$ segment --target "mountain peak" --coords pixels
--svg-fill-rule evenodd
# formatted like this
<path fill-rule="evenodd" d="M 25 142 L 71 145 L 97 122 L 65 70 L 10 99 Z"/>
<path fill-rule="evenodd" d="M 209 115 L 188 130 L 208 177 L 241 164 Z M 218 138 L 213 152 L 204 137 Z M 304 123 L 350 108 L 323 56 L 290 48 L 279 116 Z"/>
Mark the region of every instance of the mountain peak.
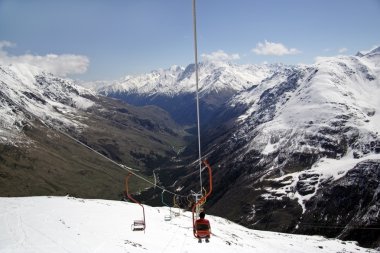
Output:
<path fill-rule="evenodd" d="M 354 55 L 360 57 L 368 55 L 380 54 L 380 46 L 377 46 L 372 49 L 368 51 L 360 51 L 356 53 L 358 54 Z"/>
<path fill-rule="evenodd" d="M 169 69 L 169 70 L 175 72 L 182 71 L 185 69 L 183 67 L 176 65 L 172 65 Z"/>
<path fill-rule="evenodd" d="M 21 122 L 27 122 L 29 115 L 33 115 L 46 121 L 54 121 L 62 123 L 64 126 L 80 128 L 86 127 L 86 125 L 79 122 L 78 118 L 72 115 L 76 115 L 78 110 L 86 109 L 95 104 L 85 96 L 92 96 L 92 92 L 80 86 L 76 85 L 73 81 L 57 77 L 51 74 L 47 74 L 40 68 L 28 64 L 20 63 L 7 66 L 0 66 L 0 77 L 2 90 L 0 96 L 0 115 L 2 123 L 2 130 L 6 129 L 6 131 L 0 131 L 0 144 L 2 139 L 8 143 L 15 143 L 19 141 L 21 135 L 22 129 L 16 130 L 15 126 L 24 124 Z"/>

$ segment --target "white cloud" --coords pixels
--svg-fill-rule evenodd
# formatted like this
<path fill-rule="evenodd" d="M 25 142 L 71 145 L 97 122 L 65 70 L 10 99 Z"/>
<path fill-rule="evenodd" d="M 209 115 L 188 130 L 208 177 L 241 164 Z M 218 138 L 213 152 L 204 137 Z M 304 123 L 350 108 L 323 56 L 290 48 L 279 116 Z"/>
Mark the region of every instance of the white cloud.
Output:
<path fill-rule="evenodd" d="M 316 63 L 328 60 L 329 59 L 331 59 L 331 57 L 325 56 L 316 56 L 314 59 L 315 63 Z"/>
<path fill-rule="evenodd" d="M 0 50 L 1 50 L 6 47 L 14 47 L 15 45 L 15 44 L 8 41 L 0 41 Z"/>
<path fill-rule="evenodd" d="M 210 54 L 202 54 L 201 57 L 206 61 L 231 61 L 240 59 L 240 58 L 239 54 L 228 54 L 223 51 L 223 50 L 219 50 L 215 52 L 213 52 Z"/>
<path fill-rule="evenodd" d="M 274 55 L 278 56 L 287 55 L 292 55 L 302 53 L 298 49 L 294 48 L 289 49 L 282 44 L 280 43 L 269 42 L 265 40 L 264 44 L 260 42 L 256 45 L 256 48 L 253 48 L 251 51 L 259 55 Z"/>
<path fill-rule="evenodd" d="M 7 51 L 3 48 L 16 46 L 14 44 L 8 41 L 0 41 L 0 64 L 5 64 L 26 63 L 41 68 L 47 72 L 57 75 L 62 76 L 66 76 L 72 74 L 81 74 L 86 72 L 89 64 L 89 60 L 88 57 L 82 55 L 66 54 L 59 55 L 53 54 L 48 54 L 44 56 L 28 54 L 21 55 L 17 56 L 9 55 Z"/>
<path fill-rule="evenodd" d="M 337 51 L 340 53 L 344 53 L 348 51 L 348 49 L 346 48 L 341 48 Z"/>

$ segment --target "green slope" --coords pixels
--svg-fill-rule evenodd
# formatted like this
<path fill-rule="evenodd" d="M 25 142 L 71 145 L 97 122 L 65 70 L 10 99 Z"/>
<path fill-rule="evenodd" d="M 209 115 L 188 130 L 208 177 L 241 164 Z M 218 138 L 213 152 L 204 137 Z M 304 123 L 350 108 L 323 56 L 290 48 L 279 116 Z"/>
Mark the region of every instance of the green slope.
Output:
<path fill-rule="evenodd" d="M 60 195 L 68 195 L 87 198 L 95 198 L 118 199 L 122 198 L 124 189 L 124 179 L 128 172 L 75 141 L 57 131 L 33 120 L 23 132 L 34 142 L 30 145 L 19 147 L 4 145 L 0 145 L 0 196 Z M 165 111 L 156 107 L 134 107 L 113 99 L 99 97 L 95 99 L 97 105 L 84 112 L 80 112 L 81 121 L 89 126 L 80 132 L 67 129 L 67 133 L 116 162 L 137 169 L 139 173 L 153 182 L 153 169 L 169 164 L 172 157 L 176 155 L 176 150 L 185 145 L 185 131 L 175 123 Z M 131 191 L 139 191 L 151 186 L 142 180 L 131 177 Z"/>

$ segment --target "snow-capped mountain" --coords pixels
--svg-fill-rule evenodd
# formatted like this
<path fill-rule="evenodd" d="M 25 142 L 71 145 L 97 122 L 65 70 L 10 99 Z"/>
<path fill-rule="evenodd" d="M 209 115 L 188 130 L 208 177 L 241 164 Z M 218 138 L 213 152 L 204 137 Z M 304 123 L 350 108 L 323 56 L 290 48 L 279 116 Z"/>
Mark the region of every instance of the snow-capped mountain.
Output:
<path fill-rule="evenodd" d="M 98 88 L 98 92 L 106 94 L 119 93 L 130 93 L 139 94 L 147 96 L 159 95 L 174 96 L 186 93 L 194 93 L 196 89 L 195 82 L 195 64 L 190 64 L 185 68 L 178 66 L 173 66 L 168 69 L 161 69 L 153 71 L 149 73 L 135 76 L 127 76 L 123 79 L 115 82 L 107 86 Z M 237 65 L 226 62 L 215 62 L 207 61 L 199 64 L 199 89 L 201 97 L 210 93 L 220 93 L 227 90 L 237 92 L 248 88 L 257 84 L 275 71 L 281 65 Z"/>
<path fill-rule="evenodd" d="M 311 233 L 320 233 L 347 238 L 358 236 L 357 227 L 378 227 L 380 223 L 379 209 L 380 185 L 379 179 L 380 155 L 380 55 L 377 49 L 361 56 L 341 56 L 321 59 L 313 65 L 296 67 L 277 72 L 257 85 L 236 95 L 230 99 L 222 114 L 230 115 L 237 107 L 242 112 L 235 120 L 233 125 L 229 124 L 218 128 L 211 125 L 206 134 L 208 148 L 204 152 L 209 154 L 220 176 L 215 183 L 216 192 L 222 192 L 210 208 L 217 214 L 223 214 L 250 227 L 281 231 Z M 368 229 L 367 238 L 359 238 L 363 243 L 372 242 L 378 243 L 380 239 L 376 231 Z M 374 184 L 358 190 L 366 180 Z M 311 228 L 308 224 L 320 224 L 320 229 Z M 331 229 L 323 228 L 332 224 L 338 227 Z M 357 197 L 343 198 L 353 194 Z M 338 189 L 341 194 L 333 194 Z M 350 205 L 350 212 L 345 208 Z"/>
<path fill-rule="evenodd" d="M 380 142 L 379 133 L 380 61 L 379 48 L 356 55 L 321 58 L 313 65 L 291 66 L 278 65 L 242 66 L 226 63 L 207 62 L 200 64 L 200 78 L 202 137 L 202 149 L 215 169 L 213 194 L 206 204 L 208 212 L 225 217 L 252 228 L 295 233 L 318 234 L 358 241 L 362 246 L 375 247 L 380 246 L 380 238 L 378 232 L 380 203 Z M 122 99 L 136 105 L 158 105 L 168 112 L 155 107 L 134 107 L 100 96 L 93 96 L 91 92 L 77 87 L 70 81 L 52 76 L 33 68 L 19 66 L 1 67 L 0 113 L 3 125 L 0 131 L 2 153 L 0 159 L 7 170 L 0 172 L 0 189 L 7 190 L 16 185 L 23 185 L 16 192 L 30 192 L 67 194 L 69 188 L 77 196 L 93 197 L 109 192 L 105 197 L 114 198 L 122 190 L 121 173 L 109 174 L 111 170 L 103 171 L 107 165 L 80 149 L 75 142 L 66 140 L 56 133 L 41 134 L 46 128 L 38 128 L 33 118 L 37 117 L 73 135 L 96 150 L 121 163 L 131 164 L 148 173 L 160 166 L 155 175 L 165 184 L 187 195 L 200 180 L 196 176 L 187 176 L 193 168 L 182 168 L 198 154 L 192 150 L 191 139 L 182 129 L 195 123 L 194 64 L 184 68 L 176 66 L 169 69 L 154 71 L 149 74 L 125 78 L 99 90 L 103 94 Z M 31 142 L 37 138 L 40 147 L 31 159 L 26 153 L 9 149 L 8 144 Z M 78 174 L 96 183 L 95 187 L 78 182 Z M 148 191 L 140 193 L 145 200 L 159 196 Z M 18 166 L 33 179 L 20 176 L 14 168 Z M 179 159 L 184 146 L 188 161 Z M 172 164 L 161 167 L 170 156 Z M 182 125 L 171 121 L 170 115 Z M 36 168 L 44 168 L 42 175 Z M 88 196 L 88 188 L 95 189 Z M 65 166 L 54 167 L 65 162 Z M 39 159 L 43 162 L 34 164 Z"/>
<path fill-rule="evenodd" d="M 126 171 L 119 164 L 127 165 L 150 175 L 150 171 L 177 154 L 176 149 L 184 145 L 184 133 L 181 127 L 176 124 L 164 110 L 152 106 L 144 108 L 134 107 L 113 99 L 97 95 L 70 80 L 57 77 L 28 64 L 16 64 L 8 66 L 0 66 L 0 196 L 59 195 L 71 194 L 83 197 L 97 197 L 117 199 L 122 195 L 124 178 Z M 111 159 L 116 163 L 112 163 L 104 157 Z"/>
<path fill-rule="evenodd" d="M 283 65 L 241 66 L 228 63 L 214 63 L 206 62 L 200 64 L 200 84 L 202 136 L 203 150 L 218 171 L 214 179 L 216 196 L 208 202 L 211 212 L 228 217 L 247 226 L 261 229 L 301 233 L 315 233 L 344 238 L 355 238 L 367 246 L 379 245 L 380 238 L 372 227 L 379 227 L 379 178 L 378 171 L 380 155 L 380 101 L 380 47 L 367 52 L 362 52 L 354 56 L 320 57 L 314 65 L 287 66 Z M 164 108 L 181 124 L 195 123 L 194 82 L 194 64 L 184 69 L 176 67 L 126 79 L 102 89 L 101 92 L 137 105 L 153 104 Z M 351 201 L 333 194 L 338 189 L 344 188 L 342 194 L 352 196 L 353 190 L 363 186 L 362 181 L 375 182 L 370 186 L 358 191 Z M 188 192 L 193 186 L 194 178 L 185 178 L 177 182 L 176 186 Z M 357 234 L 357 228 L 367 228 L 366 239 Z M 321 229 L 312 228 L 309 224 L 321 224 Z M 191 145 L 186 152 L 197 154 Z M 343 206 L 352 205 L 352 210 L 348 212 Z M 333 229 L 325 228 L 332 224 L 336 225 Z M 336 207 L 330 210 L 327 203 Z"/>
<path fill-rule="evenodd" d="M 0 115 L 1 119 L 0 140 L 1 143 L 15 143 L 28 142 L 24 135 L 22 130 L 30 121 L 27 117 L 35 116 L 49 123 L 55 122 L 54 124 L 77 129 L 78 131 L 87 126 L 80 122 L 78 110 L 87 109 L 95 103 L 86 97 L 90 97 L 95 96 L 90 91 L 74 84 L 72 81 L 53 76 L 53 75 L 44 73 L 44 71 L 28 64 L 15 64 L 8 66 L 0 66 L 1 93 L 0 100 Z"/>
<path fill-rule="evenodd" d="M 258 87 L 241 93 L 233 98 L 230 102 L 231 107 L 244 104 L 249 108 L 237 119 L 238 130 L 234 135 L 234 140 L 252 138 L 245 146 L 247 153 L 251 147 L 259 148 L 261 153 L 267 155 L 280 152 L 285 148 L 310 153 L 324 154 L 334 158 L 341 157 L 348 153 L 347 147 L 358 156 L 375 151 L 374 147 L 368 148 L 365 144 L 376 143 L 380 126 L 380 116 L 378 112 L 380 108 L 380 69 L 375 65 L 379 63 L 380 55 L 373 60 L 367 55 L 360 58 L 354 57 L 338 57 L 322 59 L 313 66 L 301 68 L 282 74 L 276 75 L 261 83 Z M 325 142 L 302 142 L 302 140 L 316 140 L 319 135 L 323 136 Z M 335 136 L 343 136 L 347 143 L 341 143 L 342 139 Z M 336 150 L 343 144 L 342 150 Z"/>
<path fill-rule="evenodd" d="M 174 66 L 168 69 L 152 71 L 151 73 L 135 76 L 128 76 L 107 86 L 98 88 L 98 92 L 113 97 L 118 98 L 135 105 L 156 105 L 168 111 L 177 122 L 188 124 L 194 124 L 195 120 L 195 93 L 196 89 L 195 80 L 195 64 L 190 64 L 185 68 Z M 231 97 L 241 91 L 249 88 L 258 84 L 263 80 L 284 67 L 280 64 L 274 65 L 238 65 L 226 62 L 215 62 L 207 61 L 199 64 L 199 93 L 201 100 L 201 112 L 202 122 L 207 123 L 211 116 Z"/>
<path fill-rule="evenodd" d="M 0 252 L 21 252 L 57 252 L 114 252 L 201 252 L 205 251 L 222 253 L 227 252 L 249 252 L 266 253 L 289 252 L 297 253 L 306 252 L 345 252 L 358 253 L 362 252 L 373 253 L 377 251 L 359 247 L 355 242 L 326 239 L 320 236 L 311 236 L 295 235 L 251 230 L 219 217 L 207 216 L 211 223 L 212 231 L 210 243 L 200 243 L 193 237 L 191 213 L 180 211 L 180 216 L 172 216 L 171 221 L 165 221 L 164 216 L 169 214 L 169 208 L 145 206 L 146 222 L 146 232 L 133 232 L 130 227 L 134 219 L 141 219 L 141 207 L 135 204 L 119 201 L 111 201 L 96 199 L 80 199 L 69 197 L 30 197 L 28 198 L 0 198 L 0 211 L 2 215 L 0 219 Z"/>

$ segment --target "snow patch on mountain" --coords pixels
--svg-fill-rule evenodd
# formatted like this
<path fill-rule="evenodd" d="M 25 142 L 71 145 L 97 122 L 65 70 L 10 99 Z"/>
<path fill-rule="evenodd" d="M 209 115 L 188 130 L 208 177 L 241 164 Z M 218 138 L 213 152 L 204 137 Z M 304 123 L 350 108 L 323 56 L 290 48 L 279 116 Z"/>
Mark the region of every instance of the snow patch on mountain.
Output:
<path fill-rule="evenodd" d="M 302 133 L 306 135 L 324 127 L 335 128 L 343 121 L 344 126 L 358 129 L 361 134 L 369 138 L 380 131 L 380 115 L 378 111 L 380 107 L 380 93 L 379 72 L 369 67 L 366 61 L 353 57 L 339 57 L 322 59 L 312 67 L 298 68 L 290 75 L 295 75 L 293 86 L 287 92 L 285 85 L 290 85 L 289 73 L 279 73 L 264 81 L 252 90 L 240 93 L 231 100 L 230 104 L 233 108 L 238 104 L 246 104 L 248 108 L 244 114 L 240 116 L 238 121 L 244 126 L 238 131 L 246 134 L 245 128 L 260 125 L 254 130 L 264 133 L 258 136 L 259 140 L 253 139 L 253 143 L 262 143 L 263 151 L 267 145 L 270 137 L 277 134 L 281 140 L 283 135 L 288 136 L 295 132 Z M 275 104 L 263 104 L 264 95 L 273 96 L 282 91 Z M 256 115 L 260 109 L 266 109 L 264 115 Z M 273 111 L 268 110 L 272 105 Z M 257 116 L 263 116 L 259 120 Z"/>
<path fill-rule="evenodd" d="M 280 177 L 272 179 L 267 179 L 268 181 L 279 182 L 282 186 L 278 188 L 271 188 L 269 187 L 265 189 L 269 194 L 263 195 L 267 199 L 275 199 L 280 200 L 284 197 L 297 200 L 303 210 L 303 214 L 306 210 L 305 203 L 318 193 L 319 187 L 324 183 L 335 181 L 345 176 L 347 172 L 354 168 L 359 163 L 371 160 L 380 159 L 380 154 L 371 154 L 357 159 L 353 158 L 352 151 L 340 159 L 322 158 L 315 163 L 310 169 L 300 172 L 290 173 Z M 302 187 L 303 194 L 300 194 L 296 189 Z"/>

